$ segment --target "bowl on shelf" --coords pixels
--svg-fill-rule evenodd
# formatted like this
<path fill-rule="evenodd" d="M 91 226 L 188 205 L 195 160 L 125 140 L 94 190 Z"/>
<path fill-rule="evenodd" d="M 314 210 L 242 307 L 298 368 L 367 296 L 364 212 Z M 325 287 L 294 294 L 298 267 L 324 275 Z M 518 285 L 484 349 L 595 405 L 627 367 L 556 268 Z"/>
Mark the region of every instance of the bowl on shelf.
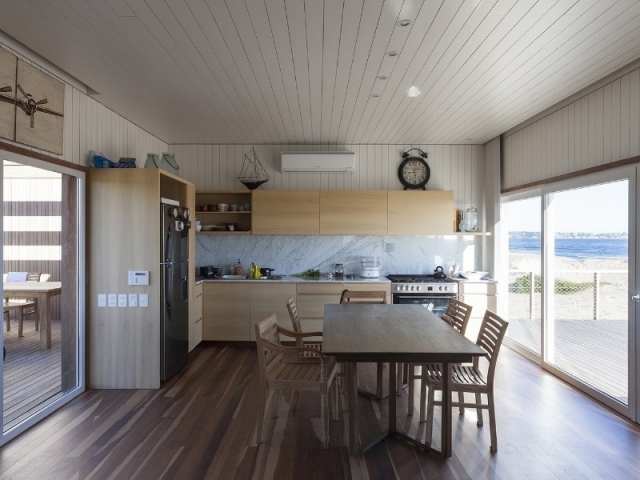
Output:
<path fill-rule="evenodd" d="M 459 275 L 469 280 L 473 280 L 476 281 L 481 279 L 485 276 L 488 275 L 488 272 L 474 271 L 466 271 L 464 272 L 460 272 Z"/>
<path fill-rule="evenodd" d="M 230 231 L 237 231 L 238 227 L 238 224 L 236 223 L 227 223 L 226 225 L 226 229 Z"/>

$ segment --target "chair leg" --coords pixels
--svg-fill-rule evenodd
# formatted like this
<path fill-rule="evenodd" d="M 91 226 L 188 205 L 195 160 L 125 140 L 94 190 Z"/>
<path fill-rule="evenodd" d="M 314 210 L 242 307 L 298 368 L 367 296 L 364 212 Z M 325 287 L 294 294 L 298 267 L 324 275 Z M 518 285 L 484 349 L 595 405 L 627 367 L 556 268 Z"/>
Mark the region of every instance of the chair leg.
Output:
<path fill-rule="evenodd" d="M 458 401 L 461 405 L 459 407 L 459 412 L 462 416 L 465 412 L 465 408 L 462 404 L 464 403 L 464 393 L 460 391 L 458 393 Z"/>
<path fill-rule="evenodd" d="M 427 382 L 425 380 L 426 364 L 424 364 L 420 367 L 422 368 L 420 389 L 421 387 L 420 398 L 420 422 L 425 422 L 425 410 L 428 406 L 426 399 Z M 429 389 L 431 396 L 432 394 L 431 389 Z"/>
<path fill-rule="evenodd" d="M 18 308 L 18 335 L 19 337 L 23 337 L 23 319 L 24 317 L 23 312 L 23 308 Z"/>
<path fill-rule="evenodd" d="M 262 442 L 263 428 L 265 412 L 265 409 L 267 398 L 266 392 L 260 387 L 260 393 L 258 417 L 257 438 L 256 440 L 258 444 Z"/>
<path fill-rule="evenodd" d="M 428 392 L 428 396 L 426 409 L 427 413 L 426 417 L 425 440 L 425 444 L 431 444 L 432 440 L 433 421 L 434 413 L 434 392 L 435 388 L 431 387 Z M 423 378 L 423 384 L 426 384 L 425 380 Z"/>
<path fill-rule="evenodd" d="M 477 418 L 478 416 L 477 425 L 479 426 L 483 426 L 483 411 L 481 408 L 477 408 Z M 482 401 L 481 393 L 477 393 L 475 394 L 476 404 L 479 405 L 483 402 Z"/>
<path fill-rule="evenodd" d="M 495 413 L 493 393 L 492 391 L 487 392 L 488 403 L 489 417 L 491 437 L 491 451 L 496 452 L 498 451 L 496 426 Z"/>
<path fill-rule="evenodd" d="M 35 315 L 35 330 L 38 331 L 39 329 L 39 314 L 38 301 L 36 298 L 34 307 Z"/>
<path fill-rule="evenodd" d="M 408 379 L 408 415 L 412 415 L 414 408 L 414 390 L 415 372 L 414 370 L 415 368 L 413 364 L 409 364 Z"/>
<path fill-rule="evenodd" d="M 334 393 L 333 406 L 333 420 L 336 421 L 338 420 L 339 398 L 338 386 L 337 381 L 335 378 L 334 381 L 331 387 L 332 388 Z"/>
<path fill-rule="evenodd" d="M 274 390 L 274 413 L 273 418 L 278 418 L 279 412 L 279 406 L 281 394 L 281 390 Z"/>
<path fill-rule="evenodd" d="M 7 332 L 8 331 L 10 331 L 10 315 L 9 311 L 5 311 L 4 314 L 6 325 Z"/>
<path fill-rule="evenodd" d="M 328 397 L 326 387 L 321 390 L 321 411 L 322 433 L 322 441 L 323 449 L 328 449 L 329 440 L 328 429 L 329 431 L 328 412 Z"/>

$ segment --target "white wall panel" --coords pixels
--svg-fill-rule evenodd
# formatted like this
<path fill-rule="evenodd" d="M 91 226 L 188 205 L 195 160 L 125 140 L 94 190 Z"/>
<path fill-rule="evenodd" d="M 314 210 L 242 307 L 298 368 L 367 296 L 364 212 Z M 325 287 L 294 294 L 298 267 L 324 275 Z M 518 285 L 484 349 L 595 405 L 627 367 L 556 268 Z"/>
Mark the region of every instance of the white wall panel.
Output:
<path fill-rule="evenodd" d="M 106 107 L 87 95 L 82 91 L 51 72 L 45 70 L 22 54 L 1 43 L 0 47 L 5 49 L 37 68 L 57 78 L 65 84 L 65 101 L 63 143 L 63 154 L 59 155 L 2 138 L 2 141 L 80 165 L 86 165 L 89 158 L 89 152 L 93 150 L 102 152 L 107 158 L 116 161 L 121 157 L 136 157 L 139 167 L 143 167 L 147 152 L 159 153 L 167 150 L 167 144 Z"/>
<path fill-rule="evenodd" d="M 396 172 L 402 160 L 401 154 L 409 148 L 419 148 L 428 153 L 427 161 L 431 169 L 431 178 L 427 186 L 428 190 L 453 190 L 457 208 L 465 208 L 472 204 L 482 206 L 485 152 L 483 145 L 369 145 L 259 145 L 254 147 L 260 161 L 270 175 L 270 180 L 264 184 L 263 189 L 303 190 L 308 189 L 332 190 L 343 189 L 349 190 L 402 189 Z M 171 145 L 168 149 L 174 153 L 181 168 L 181 176 L 195 184 L 197 190 L 240 189 L 246 188 L 235 178 L 239 175 L 245 153 L 251 151 L 252 145 Z M 290 150 L 343 150 L 354 151 L 356 155 L 356 170 L 354 174 L 329 173 L 280 173 L 280 152 Z"/>
<path fill-rule="evenodd" d="M 584 95 L 571 103 L 503 137 L 503 158 L 502 189 L 512 188 L 564 174 L 576 172 L 640 155 L 640 68 L 634 70 Z"/>

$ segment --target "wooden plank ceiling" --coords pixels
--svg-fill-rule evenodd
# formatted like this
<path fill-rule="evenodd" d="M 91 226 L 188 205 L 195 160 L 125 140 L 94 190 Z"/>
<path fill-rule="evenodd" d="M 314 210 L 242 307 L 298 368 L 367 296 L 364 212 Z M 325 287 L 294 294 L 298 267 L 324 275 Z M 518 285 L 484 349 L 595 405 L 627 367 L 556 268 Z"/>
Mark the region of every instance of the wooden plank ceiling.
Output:
<path fill-rule="evenodd" d="M 483 143 L 639 57 L 640 55 L 640 2 L 633 0 L 157 0 L 0 0 L 0 29 L 97 91 L 96 99 L 168 143 L 423 144 Z M 413 98 L 406 93 L 414 86 L 421 92 Z"/>

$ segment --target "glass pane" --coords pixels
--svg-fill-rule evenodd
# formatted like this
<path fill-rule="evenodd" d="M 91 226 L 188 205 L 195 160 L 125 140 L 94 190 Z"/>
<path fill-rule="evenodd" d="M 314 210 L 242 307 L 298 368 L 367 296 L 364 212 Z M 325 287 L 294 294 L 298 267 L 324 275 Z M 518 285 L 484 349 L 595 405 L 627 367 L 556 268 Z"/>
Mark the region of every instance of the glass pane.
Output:
<path fill-rule="evenodd" d="M 541 276 L 541 214 L 540 197 L 534 197 L 525 200 L 515 201 L 503 204 L 502 217 L 508 230 L 509 244 L 508 316 L 510 323 L 506 334 L 511 340 L 538 354 L 541 352 Z"/>
<path fill-rule="evenodd" d="M 77 385 L 77 312 L 75 300 L 77 233 L 77 214 L 75 197 L 76 179 L 63 174 L 4 160 L 3 171 L 3 215 L 4 291 L 3 344 L 6 354 L 3 375 L 3 432 L 17 425 Z"/>
<path fill-rule="evenodd" d="M 623 404 L 628 405 L 628 181 L 624 180 L 566 191 L 550 195 L 547 210 L 549 237 L 555 240 L 549 247 L 549 271 L 548 314 L 546 328 L 546 361 Z"/>

